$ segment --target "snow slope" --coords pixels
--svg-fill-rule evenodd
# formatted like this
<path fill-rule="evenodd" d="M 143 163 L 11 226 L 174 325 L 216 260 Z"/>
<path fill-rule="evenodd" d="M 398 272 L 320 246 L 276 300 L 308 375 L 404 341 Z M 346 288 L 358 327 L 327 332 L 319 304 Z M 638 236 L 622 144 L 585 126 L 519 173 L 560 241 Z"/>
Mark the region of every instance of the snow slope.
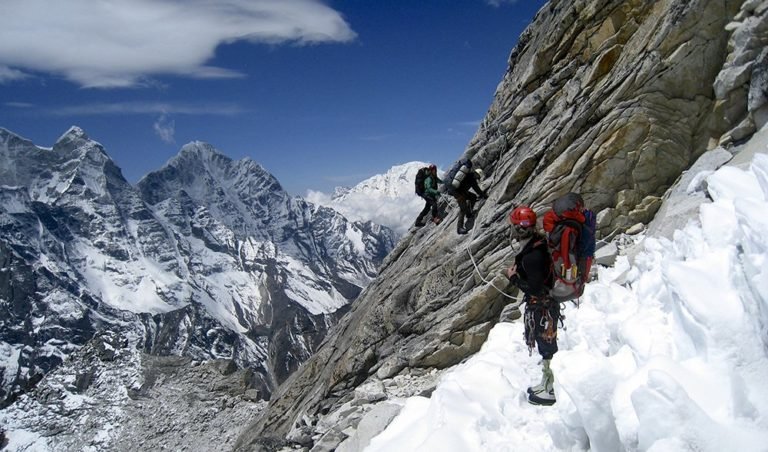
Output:
<path fill-rule="evenodd" d="M 768 275 L 768 155 L 758 153 L 747 170 L 726 166 L 705 178 L 712 202 L 701 206 L 698 220 L 675 232 L 673 240 L 647 237 L 633 263 L 621 256 L 614 268 L 600 268 L 598 279 L 588 286 L 579 309 L 567 304 L 565 326 L 559 333 L 560 350 L 553 360 L 557 404 L 552 408 L 529 406 L 525 397 L 526 388 L 540 379 L 539 356 L 529 354 L 522 340 L 522 322 L 497 324 L 479 353 L 444 375 L 431 398 L 413 397 L 403 401 L 404 408 L 386 430 L 373 439 L 366 451 L 500 451 L 543 450 L 768 451 Z M 768 139 L 760 143 L 764 153 Z"/>

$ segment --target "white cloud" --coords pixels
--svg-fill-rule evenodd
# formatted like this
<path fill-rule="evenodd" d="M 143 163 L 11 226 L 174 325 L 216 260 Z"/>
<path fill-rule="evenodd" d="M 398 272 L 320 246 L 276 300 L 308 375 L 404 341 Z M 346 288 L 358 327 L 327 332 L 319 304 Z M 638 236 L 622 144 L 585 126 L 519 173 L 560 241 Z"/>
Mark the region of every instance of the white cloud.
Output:
<path fill-rule="evenodd" d="M 386 173 L 373 176 L 359 183 L 354 187 L 343 190 L 337 189 L 335 194 L 331 195 L 309 189 L 305 198 L 309 202 L 330 207 L 343 214 L 347 219 L 362 221 L 369 221 L 389 227 L 401 235 L 405 233 L 414 222 L 418 214 L 425 204 L 423 199 L 413 193 L 413 184 L 417 170 L 427 164 L 423 162 L 410 162 L 405 164 L 395 166 L 389 169 Z"/>
<path fill-rule="evenodd" d="M 171 144 L 175 144 L 175 121 L 169 118 L 166 114 L 162 114 L 155 122 L 153 126 L 155 133 L 160 137 L 163 142 Z"/>
<path fill-rule="evenodd" d="M 48 108 L 35 114 L 46 114 L 54 116 L 87 116 L 129 114 L 173 114 L 196 115 L 234 115 L 244 112 L 242 108 L 234 104 L 223 103 L 219 104 L 173 104 L 158 102 L 125 102 L 121 103 L 98 103 Z"/>
<path fill-rule="evenodd" d="M 517 3 L 518 0 L 486 0 L 486 2 L 490 5 L 495 7 L 499 7 L 505 4 L 513 4 Z"/>
<path fill-rule="evenodd" d="M 406 196 L 393 198 L 382 194 L 374 193 L 350 193 L 340 202 L 333 200 L 331 195 L 309 189 L 305 199 L 312 203 L 333 208 L 349 219 L 355 221 L 370 221 L 390 228 L 400 235 L 405 234 L 416 218 L 425 203 L 423 199 L 413 194 Z"/>
<path fill-rule="evenodd" d="M 21 108 L 23 109 L 30 108 L 34 107 L 34 104 L 26 102 L 5 102 L 4 105 L 9 107 L 16 108 Z"/>
<path fill-rule="evenodd" d="M 0 65 L 0 84 L 20 80 L 28 77 L 28 75 L 18 70 L 14 69 L 4 66 Z"/>
<path fill-rule="evenodd" d="M 4 0 L 3 4 L 4 20 L 0 32 L 0 81 L 23 77 L 22 70 L 58 74 L 85 87 L 127 87 L 143 83 L 149 75 L 172 74 L 196 78 L 229 78 L 243 76 L 236 71 L 206 65 L 219 45 L 242 41 L 273 44 L 286 42 L 302 44 L 325 42 L 343 42 L 353 40 L 356 35 L 338 12 L 316 0 L 222 0 L 215 2 L 203 0 L 73 0 L 52 2 L 44 0 Z"/>
<path fill-rule="evenodd" d="M 328 194 L 319 191 L 315 191 L 310 189 L 307 192 L 305 199 L 309 202 L 319 205 L 326 206 L 331 206 L 332 196 Z"/>

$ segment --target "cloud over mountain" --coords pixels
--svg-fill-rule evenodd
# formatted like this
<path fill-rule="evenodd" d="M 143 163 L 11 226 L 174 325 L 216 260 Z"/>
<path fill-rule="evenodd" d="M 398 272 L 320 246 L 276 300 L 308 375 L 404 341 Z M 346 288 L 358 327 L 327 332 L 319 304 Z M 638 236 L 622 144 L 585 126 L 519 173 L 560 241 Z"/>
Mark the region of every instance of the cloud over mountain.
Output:
<path fill-rule="evenodd" d="M 273 44 L 289 42 L 296 43 L 344 42 L 354 39 L 356 35 L 338 12 L 316 0 L 229 0 L 218 2 L 165 0 L 159 1 L 140 0 L 128 2 L 92 2 L 84 0 L 51 3 L 40 0 L 11 0 L 4 3 L 6 21 L 0 33 L 0 81 L 19 78 L 22 71 L 58 74 L 84 87 L 129 87 L 145 82 L 147 77 L 158 74 L 172 74 L 198 78 L 234 78 L 244 76 L 238 72 L 208 65 L 219 45 L 242 41 Z"/>
<path fill-rule="evenodd" d="M 395 166 L 391 168 L 384 174 L 376 175 L 361 182 L 352 188 L 337 188 L 333 195 L 311 190 L 307 193 L 306 198 L 309 202 L 330 207 L 341 213 L 352 221 L 370 221 L 388 227 L 402 236 L 413 223 L 424 203 L 423 199 L 414 194 L 414 181 L 417 170 L 428 164 L 421 162 L 410 162 L 405 164 Z"/>

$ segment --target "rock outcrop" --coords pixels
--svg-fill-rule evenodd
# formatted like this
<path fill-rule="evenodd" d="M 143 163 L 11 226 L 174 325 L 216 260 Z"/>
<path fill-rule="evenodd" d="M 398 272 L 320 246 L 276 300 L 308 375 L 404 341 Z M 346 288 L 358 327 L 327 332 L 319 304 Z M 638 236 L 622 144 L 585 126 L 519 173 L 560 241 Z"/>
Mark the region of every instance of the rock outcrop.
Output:
<path fill-rule="evenodd" d="M 219 450 L 232 447 L 246 420 L 265 406 L 253 384 L 257 375 L 248 369 L 241 369 L 231 360 L 196 361 L 187 357 L 149 355 L 142 352 L 138 341 L 142 334 L 140 330 L 118 332 L 103 330 L 98 333 L 79 350 L 71 354 L 68 360 L 48 374 L 35 389 L 33 397 L 25 396 L 2 413 L 4 427 L 18 434 L 12 436 L 9 450 L 98 450 L 131 451 L 139 447 L 144 450 Z"/>
<path fill-rule="evenodd" d="M 238 450 L 255 450 L 280 441 L 300 443 L 315 450 L 331 450 L 352 432 L 348 429 L 364 415 L 349 409 L 360 399 L 355 389 L 365 385 L 386 384 L 393 379 L 452 366 L 478 350 L 505 305 L 515 304 L 502 271 L 511 252 L 507 238 L 506 214 L 517 204 L 528 203 L 540 212 L 566 191 L 579 191 L 598 214 L 600 234 L 604 236 L 650 223 L 668 190 L 705 150 L 720 147 L 713 158 L 730 159 L 729 149 L 754 133 L 766 120 L 765 48 L 768 43 L 768 2 L 748 0 L 552 0 L 541 9 L 510 55 L 509 67 L 499 85 L 489 112 L 465 152 L 489 177 L 483 182 L 491 197 L 481 205 L 474 229 L 468 237 L 455 235 L 455 207 L 439 226 L 429 226 L 406 235 L 386 260 L 377 279 L 369 285 L 319 351 L 283 384 L 268 408 L 238 440 Z M 344 418 L 337 426 L 330 425 L 324 420 Z"/>

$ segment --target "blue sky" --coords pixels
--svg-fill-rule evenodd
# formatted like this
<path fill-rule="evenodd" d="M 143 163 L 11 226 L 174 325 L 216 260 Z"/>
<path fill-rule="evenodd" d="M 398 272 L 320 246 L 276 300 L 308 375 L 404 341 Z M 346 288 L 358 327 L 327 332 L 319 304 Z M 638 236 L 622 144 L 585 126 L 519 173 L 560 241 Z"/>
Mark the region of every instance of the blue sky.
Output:
<path fill-rule="evenodd" d="M 507 59 L 518 38 L 544 0 L 354 0 L 321 2 L 313 0 L 72 0 L 63 3 L 44 0 L 3 0 L 0 8 L 5 18 L 0 34 L 0 125 L 43 146 L 49 146 L 72 125 L 78 125 L 103 145 L 131 183 L 161 166 L 186 143 L 195 140 L 207 141 L 231 158 L 251 157 L 275 175 L 290 193 L 303 196 L 308 189 L 330 192 L 336 185 L 352 185 L 392 166 L 412 160 L 431 161 L 445 168 L 461 154 L 490 104 L 494 90 L 506 69 Z"/>

